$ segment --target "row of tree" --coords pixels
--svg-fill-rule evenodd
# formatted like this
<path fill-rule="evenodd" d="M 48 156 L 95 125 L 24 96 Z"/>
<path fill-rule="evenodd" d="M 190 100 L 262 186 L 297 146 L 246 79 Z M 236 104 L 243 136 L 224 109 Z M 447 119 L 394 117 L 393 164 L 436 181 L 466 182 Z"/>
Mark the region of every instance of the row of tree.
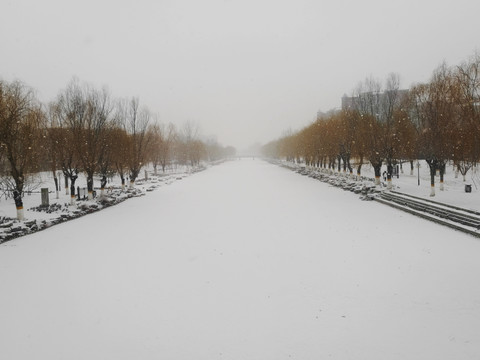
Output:
<path fill-rule="evenodd" d="M 400 90 L 398 74 L 390 74 L 383 85 L 380 81 L 370 78 L 360 83 L 354 91 L 352 97 L 344 97 L 341 111 L 332 111 L 325 115 L 318 116 L 317 120 L 298 132 L 288 134 L 279 139 L 266 144 L 263 148 L 264 154 L 271 157 L 285 158 L 291 161 L 302 161 L 308 165 L 348 171 L 352 174 L 354 165 L 358 176 L 361 174 L 362 165 L 369 161 L 374 169 L 377 185 L 380 181 L 381 168 L 384 163 L 387 168 L 387 186 L 391 187 L 393 166 L 410 161 L 412 172 L 415 160 L 423 159 L 429 164 L 431 183 L 431 195 L 435 196 L 435 173 L 440 172 L 440 189 L 443 190 L 443 178 L 447 162 L 452 161 L 458 171 L 464 175 L 480 160 L 480 56 L 476 54 L 457 66 L 449 67 L 444 63 L 434 70 L 429 82 L 414 85 L 409 90 Z"/>
<path fill-rule="evenodd" d="M 235 155 L 235 149 L 231 147 L 222 147 L 215 141 L 201 141 L 197 126 L 189 122 L 179 131 L 171 124 L 161 124 L 148 108 L 140 105 L 138 98 L 124 99 L 114 99 L 105 88 L 98 89 L 74 79 L 61 91 L 55 100 L 45 105 L 39 102 L 33 90 L 19 81 L 8 82 L 0 80 L 0 174 L 6 180 L 2 182 L 14 196 L 18 218 L 23 219 L 23 204 L 22 197 L 29 175 L 42 171 L 48 170 L 52 172 L 55 181 L 58 197 L 59 181 L 56 173 L 61 170 L 65 178 L 67 191 L 69 182 L 72 204 L 75 200 L 75 184 L 80 172 L 86 175 L 89 198 L 93 198 L 94 176 L 100 176 L 102 193 L 108 178 L 118 174 L 123 188 L 128 178 L 132 187 L 144 166 L 152 163 L 156 173 L 158 167 L 165 171 L 166 167 L 172 164 L 195 166 L 202 160 L 213 161 Z"/>

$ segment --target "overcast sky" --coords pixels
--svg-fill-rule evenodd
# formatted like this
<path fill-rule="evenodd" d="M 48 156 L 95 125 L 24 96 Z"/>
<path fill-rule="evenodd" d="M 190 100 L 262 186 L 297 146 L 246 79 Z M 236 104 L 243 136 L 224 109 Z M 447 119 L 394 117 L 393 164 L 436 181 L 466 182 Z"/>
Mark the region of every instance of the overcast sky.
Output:
<path fill-rule="evenodd" d="M 97 86 L 107 85 L 115 97 L 136 97 L 165 123 L 172 122 L 179 126 L 188 121 L 198 123 L 204 136 L 215 135 L 220 143 L 241 149 L 255 142 L 265 143 L 278 137 L 288 129 L 297 130 L 314 120 L 317 112 L 340 107 L 342 95 L 351 93 L 359 82 L 370 76 L 383 79 L 391 72 L 399 73 L 403 87 L 428 80 L 433 70 L 444 60 L 451 66 L 468 59 L 480 46 L 480 1 L 474 0 L 395 0 L 148 0 L 76 0 L 0 0 L 0 78 L 7 80 L 19 79 L 36 89 L 42 101 L 52 100 L 73 76 Z"/>

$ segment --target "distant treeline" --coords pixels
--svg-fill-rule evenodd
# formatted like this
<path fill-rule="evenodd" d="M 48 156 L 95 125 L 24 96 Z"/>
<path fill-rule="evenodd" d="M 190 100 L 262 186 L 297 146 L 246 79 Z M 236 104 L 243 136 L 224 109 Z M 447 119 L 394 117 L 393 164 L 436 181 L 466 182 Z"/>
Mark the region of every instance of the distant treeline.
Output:
<path fill-rule="evenodd" d="M 348 171 L 360 175 L 363 163 L 370 162 L 375 172 L 375 176 L 379 184 L 382 163 L 387 166 L 387 175 L 390 185 L 394 165 L 405 162 L 410 162 L 412 170 L 415 161 L 421 159 L 426 161 L 430 168 L 432 191 L 434 196 L 434 174 L 439 171 L 441 184 L 447 162 L 451 161 L 459 172 L 464 175 L 480 160 L 480 57 L 477 53 L 469 59 L 456 66 L 448 66 L 444 63 L 434 70 L 429 82 L 417 84 L 406 90 L 400 89 L 398 75 L 390 74 L 384 83 L 377 80 L 369 78 L 359 84 L 351 97 L 343 97 L 342 102 L 342 110 L 319 116 L 313 123 L 298 132 L 288 134 L 263 146 L 263 153 L 267 156 L 305 163 L 311 166 Z"/>

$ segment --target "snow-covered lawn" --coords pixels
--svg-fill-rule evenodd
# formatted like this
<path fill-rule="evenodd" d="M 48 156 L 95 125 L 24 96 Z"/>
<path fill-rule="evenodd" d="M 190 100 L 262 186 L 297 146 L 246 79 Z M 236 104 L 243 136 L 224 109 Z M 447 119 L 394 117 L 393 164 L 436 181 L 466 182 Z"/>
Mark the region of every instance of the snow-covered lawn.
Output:
<path fill-rule="evenodd" d="M 461 174 L 456 175 L 452 164 L 447 166 L 444 181 L 444 190 L 440 190 L 440 178 L 438 174 L 435 178 L 435 196 L 431 197 L 430 175 L 428 165 L 423 159 L 420 163 L 420 168 L 415 168 L 412 174 L 409 163 L 403 164 L 404 172 L 399 174 L 399 176 L 393 176 L 392 182 L 394 191 L 400 192 L 431 200 L 472 210 L 480 211 L 480 167 L 470 169 L 466 175 L 464 180 Z M 372 179 L 371 183 L 374 184 L 374 172 L 371 165 L 368 163 L 363 165 L 361 175 L 364 177 Z M 292 169 L 300 169 L 305 168 L 305 164 L 295 164 L 291 162 L 281 161 L 275 161 L 279 165 L 286 166 Z M 386 181 L 382 180 L 382 186 L 378 188 L 386 191 Z M 465 185 L 471 185 L 471 193 L 465 192 Z M 339 174 L 336 170 L 334 175 L 347 176 L 342 170 Z M 385 164 L 382 168 L 382 173 L 387 170 Z M 314 168 L 306 168 L 309 170 L 317 170 Z"/>
<path fill-rule="evenodd" d="M 0 245 L 0 351 L 2 359 L 273 359 L 478 359 L 480 352 L 480 243 L 477 239 L 374 202 L 358 201 L 358 196 L 265 162 L 246 159 L 225 163 L 102 211 Z"/>
<path fill-rule="evenodd" d="M 164 173 L 160 172 L 156 174 L 150 171 L 145 172 L 145 177 L 137 179 L 133 188 L 127 185 L 122 189 L 121 180 L 117 177 L 110 180 L 102 195 L 101 191 L 97 186 L 95 199 L 88 200 L 85 175 L 81 174 L 76 184 L 76 199 L 72 205 L 70 193 L 66 191 L 63 182 L 59 185 L 64 188 L 56 194 L 53 176 L 50 172 L 39 173 L 31 180 L 23 198 L 25 221 L 18 221 L 16 211 L 15 203 L 9 192 L 3 192 L 0 201 L 0 243 L 14 239 L 20 236 L 44 229 L 56 224 L 94 212 L 119 203 L 132 197 L 141 196 L 162 186 L 170 184 L 203 169 L 204 165 L 194 168 L 179 167 L 170 169 Z M 44 187 L 49 191 L 49 206 L 42 204 L 41 191 Z M 94 184 L 100 185 L 100 179 L 95 179 Z"/>

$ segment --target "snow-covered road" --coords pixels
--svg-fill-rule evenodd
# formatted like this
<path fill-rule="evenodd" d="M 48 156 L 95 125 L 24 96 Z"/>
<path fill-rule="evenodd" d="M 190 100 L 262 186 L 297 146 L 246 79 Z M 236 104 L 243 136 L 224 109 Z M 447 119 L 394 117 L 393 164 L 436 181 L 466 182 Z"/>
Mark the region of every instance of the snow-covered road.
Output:
<path fill-rule="evenodd" d="M 477 359 L 480 355 L 480 240 L 411 216 L 374 202 L 363 202 L 355 195 L 259 160 L 244 159 L 225 163 L 148 194 L 94 214 L 0 245 L 0 354 L 2 359 L 186 359 L 261 359 Z"/>

